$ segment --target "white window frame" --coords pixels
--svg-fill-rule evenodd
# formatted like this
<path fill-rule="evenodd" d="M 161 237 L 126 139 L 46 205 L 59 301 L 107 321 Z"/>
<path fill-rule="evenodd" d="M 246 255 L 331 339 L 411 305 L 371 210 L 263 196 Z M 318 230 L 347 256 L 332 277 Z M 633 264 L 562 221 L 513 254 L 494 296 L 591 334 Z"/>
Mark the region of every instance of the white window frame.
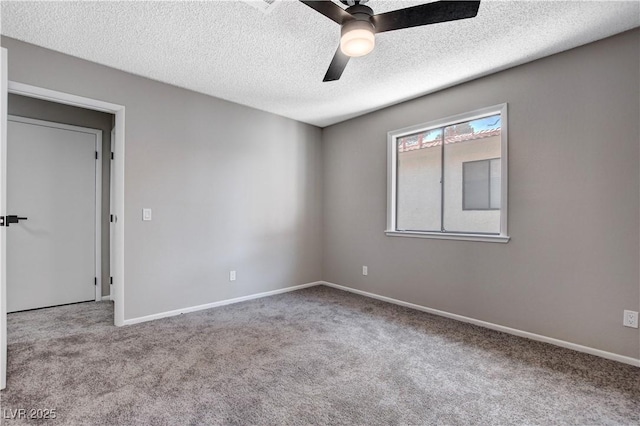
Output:
<path fill-rule="evenodd" d="M 507 102 L 469 112 L 388 132 L 387 143 L 388 147 L 387 182 L 387 228 L 385 232 L 387 236 L 473 241 L 507 243 L 510 239 L 507 226 L 508 222 L 507 212 L 508 208 L 508 129 Z M 397 229 L 397 139 L 409 135 L 438 128 L 457 124 L 496 114 L 501 114 L 501 197 L 500 220 L 500 232 L 496 234 L 470 233 L 404 231 Z"/>

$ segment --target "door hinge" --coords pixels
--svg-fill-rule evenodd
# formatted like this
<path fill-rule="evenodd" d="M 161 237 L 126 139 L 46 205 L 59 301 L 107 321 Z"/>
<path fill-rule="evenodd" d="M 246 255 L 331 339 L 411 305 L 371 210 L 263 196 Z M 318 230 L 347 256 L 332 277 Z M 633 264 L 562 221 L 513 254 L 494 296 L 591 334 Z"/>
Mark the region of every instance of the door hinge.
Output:
<path fill-rule="evenodd" d="M 97 161 L 98 157 L 98 151 L 96 151 L 95 154 L 95 158 Z"/>
<path fill-rule="evenodd" d="M 113 284 L 113 277 L 110 277 L 110 284 Z"/>
<path fill-rule="evenodd" d="M 111 152 L 111 160 L 114 160 L 114 152 Z"/>
<path fill-rule="evenodd" d="M 94 286 L 97 286 L 97 277 L 94 277 Z"/>
<path fill-rule="evenodd" d="M 115 222 L 114 220 L 114 216 L 112 213 L 110 216 L 110 221 L 111 223 Z"/>

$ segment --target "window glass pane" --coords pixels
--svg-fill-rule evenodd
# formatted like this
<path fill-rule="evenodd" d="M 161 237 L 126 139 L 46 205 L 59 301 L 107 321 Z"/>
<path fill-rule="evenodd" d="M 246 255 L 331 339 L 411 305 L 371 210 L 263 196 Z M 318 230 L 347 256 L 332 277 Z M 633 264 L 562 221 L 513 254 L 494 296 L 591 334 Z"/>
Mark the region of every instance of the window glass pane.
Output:
<path fill-rule="evenodd" d="M 499 114 L 449 126 L 444 129 L 445 140 L 444 149 L 444 212 L 443 225 L 446 232 L 477 233 L 493 233 L 498 234 L 500 230 L 500 210 L 491 210 L 492 201 L 490 191 L 493 187 L 491 183 L 490 160 L 499 158 L 501 154 L 501 119 Z M 493 202 L 499 204 L 499 198 Z M 463 180 L 463 169 L 465 176 Z"/>
<path fill-rule="evenodd" d="M 396 226 L 398 230 L 431 231 L 441 231 L 441 179 L 442 129 L 437 129 L 403 137 L 397 139 L 397 211 Z"/>
<path fill-rule="evenodd" d="M 468 210 L 489 209 L 489 161 L 473 161 L 463 163 L 463 209 Z"/>
<path fill-rule="evenodd" d="M 501 158 L 490 160 L 490 208 L 495 209 L 501 209 Z"/>

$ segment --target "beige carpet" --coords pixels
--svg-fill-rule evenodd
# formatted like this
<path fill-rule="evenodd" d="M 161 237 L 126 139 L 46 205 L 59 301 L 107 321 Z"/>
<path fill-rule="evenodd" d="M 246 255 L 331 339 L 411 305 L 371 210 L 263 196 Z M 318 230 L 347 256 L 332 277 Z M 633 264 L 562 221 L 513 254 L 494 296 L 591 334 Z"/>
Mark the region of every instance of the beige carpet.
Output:
<path fill-rule="evenodd" d="M 137 325 L 118 328 L 111 326 L 112 305 L 106 302 L 81 304 L 9 315 L 9 376 L 7 389 L 0 393 L 3 417 L 9 416 L 9 409 L 56 409 L 56 419 L 41 424 L 185 425 L 190 424 L 352 424 L 363 425 L 418 424 L 486 425 L 491 424 L 638 424 L 640 420 L 640 369 L 611 361 L 528 340 L 323 287 L 304 290 Z M 2 418 L 2 425 L 18 422 Z"/>

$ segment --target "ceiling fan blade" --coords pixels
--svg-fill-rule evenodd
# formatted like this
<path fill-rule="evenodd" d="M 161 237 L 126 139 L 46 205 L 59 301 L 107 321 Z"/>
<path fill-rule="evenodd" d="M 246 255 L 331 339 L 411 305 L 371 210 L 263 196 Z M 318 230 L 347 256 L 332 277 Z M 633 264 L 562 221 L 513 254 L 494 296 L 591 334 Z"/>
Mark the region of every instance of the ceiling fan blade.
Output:
<path fill-rule="evenodd" d="M 323 82 L 334 81 L 340 79 L 341 76 L 350 58 L 341 51 L 340 46 L 338 48 L 326 73 Z"/>
<path fill-rule="evenodd" d="M 337 23 L 341 25 L 344 21 L 348 19 L 352 19 L 351 15 L 339 6 L 334 3 L 330 1 L 305 1 L 301 0 L 301 2 Z"/>
<path fill-rule="evenodd" d="M 438 1 L 425 4 L 393 11 L 373 16 L 372 19 L 377 33 L 407 28 L 475 17 L 478 12 L 480 1 Z"/>

